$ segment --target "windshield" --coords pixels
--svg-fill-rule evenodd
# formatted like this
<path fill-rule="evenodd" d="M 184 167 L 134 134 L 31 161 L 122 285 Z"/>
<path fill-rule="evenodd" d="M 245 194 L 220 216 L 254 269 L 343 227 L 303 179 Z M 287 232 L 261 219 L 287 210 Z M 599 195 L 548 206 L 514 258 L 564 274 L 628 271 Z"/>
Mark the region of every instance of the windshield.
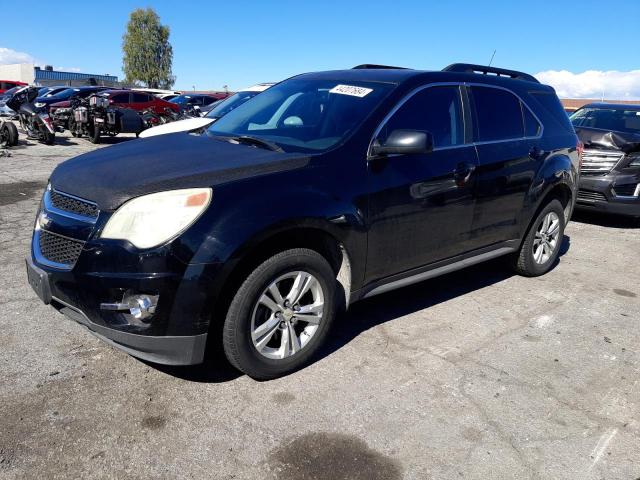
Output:
<path fill-rule="evenodd" d="M 245 91 L 243 92 L 239 92 L 221 101 L 217 102 L 216 106 L 207 113 L 206 117 L 216 119 L 225 115 L 243 103 L 261 92 L 253 91 Z"/>
<path fill-rule="evenodd" d="M 22 86 L 18 86 L 14 87 L 5 91 L 4 93 L 0 94 L 0 97 L 4 97 L 6 96 L 7 98 L 14 94 L 17 91 L 22 88 L 24 87 Z"/>
<path fill-rule="evenodd" d="M 640 134 L 640 110 L 631 110 L 608 108 L 582 108 L 573 113 L 570 117 L 572 124 L 576 127 L 587 127 L 605 130 L 636 134 Z"/>
<path fill-rule="evenodd" d="M 193 97 L 189 95 L 180 95 L 168 101 L 175 103 L 181 105 L 185 105 L 189 102 L 188 101 Z"/>
<path fill-rule="evenodd" d="M 76 88 L 67 88 L 48 98 L 53 98 L 62 100 L 66 99 L 70 97 L 74 94 L 80 91 L 80 89 Z"/>
<path fill-rule="evenodd" d="M 281 83 L 268 89 L 261 94 L 235 108 L 213 124 L 208 130 L 209 134 L 219 136 L 250 136 L 272 142 L 286 151 L 303 152 L 324 151 L 337 144 L 354 131 L 392 89 L 393 85 L 381 83 L 322 80 L 293 79 Z"/>

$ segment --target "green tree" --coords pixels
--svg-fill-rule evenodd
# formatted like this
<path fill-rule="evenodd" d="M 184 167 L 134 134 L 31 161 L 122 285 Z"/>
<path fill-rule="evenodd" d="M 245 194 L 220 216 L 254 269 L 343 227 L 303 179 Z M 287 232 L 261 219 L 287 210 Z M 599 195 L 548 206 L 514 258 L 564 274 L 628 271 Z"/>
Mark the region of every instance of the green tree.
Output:
<path fill-rule="evenodd" d="M 168 26 L 161 25 L 159 15 L 151 8 L 137 9 L 132 12 L 123 38 L 123 69 L 126 82 L 134 84 L 143 84 L 150 88 L 171 88 L 175 81 L 172 71 L 173 50 L 169 40 L 170 30 Z"/>

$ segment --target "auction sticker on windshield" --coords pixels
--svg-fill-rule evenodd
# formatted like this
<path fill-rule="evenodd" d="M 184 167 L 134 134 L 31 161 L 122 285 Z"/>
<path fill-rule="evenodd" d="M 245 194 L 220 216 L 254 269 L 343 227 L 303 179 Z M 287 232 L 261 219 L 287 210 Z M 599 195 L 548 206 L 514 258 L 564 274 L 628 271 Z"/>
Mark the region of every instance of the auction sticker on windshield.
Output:
<path fill-rule="evenodd" d="M 360 97 L 360 98 L 364 97 L 368 94 L 373 91 L 373 89 L 355 86 L 347 85 L 343 85 L 339 84 L 341 85 L 337 85 L 330 90 L 329 89 L 329 93 L 333 93 L 353 96 Z"/>

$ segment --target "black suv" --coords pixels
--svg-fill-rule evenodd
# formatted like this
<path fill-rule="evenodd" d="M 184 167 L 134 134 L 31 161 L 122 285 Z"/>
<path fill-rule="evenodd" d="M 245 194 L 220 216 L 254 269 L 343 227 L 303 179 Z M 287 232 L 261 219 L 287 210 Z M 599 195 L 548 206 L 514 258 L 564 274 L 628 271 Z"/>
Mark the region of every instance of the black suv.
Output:
<path fill-rule="evenodd" d="M 275 85 L 217 120 L 204 134 L 177 133 L 130 142 L 88 153 L 60 164 L 51 175 L 37 219 L 27 269 L 30 283 L 42 299 L 111 344 L 141 358 L 164 364 L 194 364 L 203 361 L 207 341 L 221 341 L 231 364 L 255 378 L 273 378 L 303 366 L 325 341 L 336 312 L 349 303 L 506 254 L 516 271 L 529 277 L 546 273 L 554 265 L 575 200 L 579 159 L 578 139 L 553 89 L 520 72 L 458 63 L 436 72 L 366 65 L 349 70 L 302 74 Z"/>
<path fill-rule="evenodd" d="M 577 207 L 586 210 L 593 210 L 631 216 L 640 217 L 640 105 L 595 103 L 583 106 L 570 116 L 579 139 L 584 143 L 584 150 L 579 189 L 577 197 Z"/>

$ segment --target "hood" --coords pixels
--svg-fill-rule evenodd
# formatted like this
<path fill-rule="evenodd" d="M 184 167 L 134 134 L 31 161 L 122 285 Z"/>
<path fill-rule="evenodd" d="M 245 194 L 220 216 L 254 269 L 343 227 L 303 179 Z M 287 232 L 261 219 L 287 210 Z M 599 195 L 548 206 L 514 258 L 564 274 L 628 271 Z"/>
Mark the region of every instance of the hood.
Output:
<path fill-rule="evenodd" d="M 640 151 L 640 134 L 636 134 L 624 132 L 613 131 L 584 127 L 575 127 L 576 134 L 583 143 L 586 148 L 592 148 L 608 150 L 618 150 L 627 153 Z"/>
<path fill-rule="evenodd" d="M 184 132 L 196 130 L 207 126 L 213 123 L 214 119 L 203 117 L 197 117 L 176 121 L 161 125 L 145 130 L 140 133 L 140 138 L 144 138 L 171 133 Z"/>
<path fill-rule="evenodd" d="M 213 186 L 253 176 L 262 175 L 303 167 L 308 164 L 309 157 L 296 153 L 281 153 L 251 146 L 233 144 L 211 138 L 206 135 L 196 135 L 184 133 L 177 133 L 130 141 L 115 146 L 99 149 L 76 157 L 60 164 L 53 172 L 50 179 L 52 186 L 57 190 L 96 202 L 101 210 L 114 210 L 128 199 L 145 194 L 175 189 Z"/>

